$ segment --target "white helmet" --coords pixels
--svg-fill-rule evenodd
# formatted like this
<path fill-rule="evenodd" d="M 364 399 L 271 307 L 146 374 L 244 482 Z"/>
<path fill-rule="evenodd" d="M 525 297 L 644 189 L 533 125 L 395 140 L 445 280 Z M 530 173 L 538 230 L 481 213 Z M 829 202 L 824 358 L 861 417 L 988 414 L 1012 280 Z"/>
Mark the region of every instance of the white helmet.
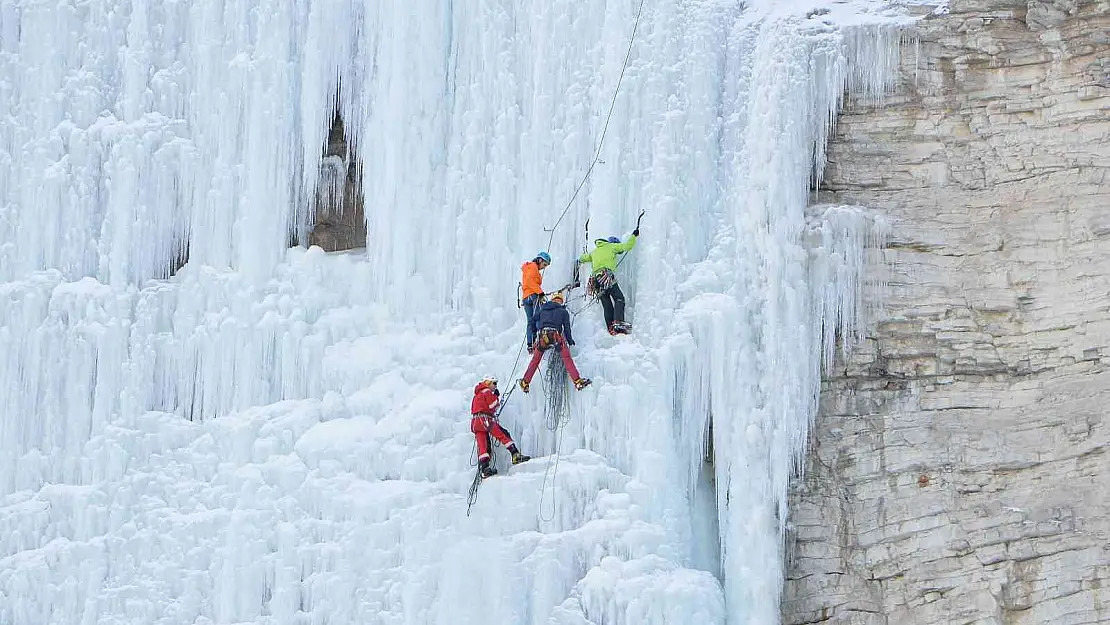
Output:
<path fill-rule="evenodd" d="M 494 386 L 498 384 L 498 380 L 496 376 L 488 375 L 483 377 L 480 382 L 491 386 Z"/>

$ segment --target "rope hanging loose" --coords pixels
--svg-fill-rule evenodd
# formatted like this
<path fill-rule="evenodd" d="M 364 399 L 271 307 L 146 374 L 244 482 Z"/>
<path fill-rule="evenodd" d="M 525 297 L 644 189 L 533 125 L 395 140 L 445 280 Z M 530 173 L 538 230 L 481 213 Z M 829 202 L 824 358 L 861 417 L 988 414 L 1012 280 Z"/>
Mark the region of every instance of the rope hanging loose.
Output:
<path fill-rule="evenodd" d="M 545 427 L 555 434 L 556 442 L 554 460 L 548 462 L 541 485 L 538 515 L 541 521 L 548 522 L 553 521 L 556 511 L 556 507 L 554 495 L 555 481 L 560 461 L 561 445 L 563 435 L 570 420 L 569 408 L 570 396 L 567 384 L 568 374 L 562 360 L 553 353 L 550 357 L 542 381 L 546 401 L 545 408 Z M 544 502 L 550 480 L 551 487 L 551 514 L 544 513 Z"/>
<path fill-rule="evenodd" d="M 476 469 L 473 479 L 468 491 L 467 508 L 467 516 L 470 516 L 472 507 L 473 507 L 477 500 L 478 490 L 481 484 L 482 480 L 480 469 Z"/>
<path fill-rule="evenodd" d="M 555 231 L 567 213 L 586 182 L 589 178 L 594 168 L 599 161 L 603 144 L 614 109 L 622 82 L 628 67 L 633 46 L 641 17 L 644 0 L 640 0 L 633 28 L 622 67 L 613 96 L 598 142 L 595 154 L 583 177 L 579 182 L 556 222 L 549 230 L 550 234 L 547 249 L 551 248 Z"/>
<path fill-rule="evenodd" d="M 587 169 L 555 223 L 550 229 L 544 229 L 550 233 L 547 248 L 551 248 L 555 231 L 559 226 L 600 160 L 600 155 L 624 77 L 627 71 L 643 10 L 644 0 L 640 0 L 622 67 L 593 157 Z M 498 419 L 517 385 L 513 382 L 526 341 L 522 341 L 509 378 L 512 387 L 505 395 L 494 418 Z M 559 461 L 563 427 L 569 419 L 569 415 L 560 415 L 556 409 L 554 421 L 556 434 L 555 465 L 556 472 Z M 476 470 L 468 492 L 467 516 L 469 517 L 473 506 L 476 502 L 478 491 L 482 481 L 480 470 Z M 549 462 L 544 477 L 544 487 L 546 487 L 548 472 L 553 468 Z M 541 504 L 540 518 L 545 518 L 542 512 L 543 492 L 545 488 L 541 487 L 540 506 Z M 566 397 L 560 403 L 558 409 L 566 412 Z M 555 502 L 552 496 L 552 519 L 554 515 Z M 571 285 L 559 290 L 567 290 Z"/>
<path fill-rule="evenodd" d="M 613 114 L 620 88 L 627 70 L 643 10 L 644 0 L 640 0 L 622 67 L 614 92 L 613 97 L 598 142 L 594 156 L 582 179 L 578 184 L 554 225 L 548 230 L 550 234 L 547 248 L 550 249 L 555 231 L 563 219 L 599 161 L 602 148 L 609 124 Z M 514 378 L 524 346 L 523 342 L 516 357 L 510 379 Z M 515 383 L 503 400 L 496 416 L 499 416 L 516 386 Z M 641 212 L 637 220 L 637 230 L 644 211 Z M 559 289 L 561 291 L 567 290 L 573 285 L 569 284 Z M 588 218 L 586 224 L 588 233 Z"/>
<path fill-rule="evenodd" d="M 550 522 L 555 519 L 556 511 L 556 505 L 554 493 L 555 485 L 555 478 L 561 458 L 561 446 L 563 435 L 566 429 L 565 427 L 559 427 L 556 431 L 556 440 L 554 458 L 553 462 L 549 461 L 545 470 L 540 492 L 538 516 L 542 522 Z M 550 473 L 551 511 L 550 515 L 544 514 L 544 499 Z"/>
<path fill-rule="evenodd" d="M 501 400 L 500 404 L 494 419 L 499 419 L 501 413 L 506 406 L 508 401 L 517 385 L 511 381 L 515 379 L 516 372 L 519 366 L 521 354 L 523 353 L 526 341 L 522 341 L 514 362 L 513 368 L 509 378 L 511 385 L 510 389 Z M 475 470 L 474 477 L 468 491 L 467 508 L 467 516 L 470 516 L 472 507 L 475 505 L 478 495 L 478 491 L 483 479 L 481 476 L 480 468 Z M 476 442 L 472 448 L 472 466 L 476 466 Z"/>
<path fill-rule="evenodd" d="M 568 382 L 568 374 L 562 360 L 558 355 L 553 353 L 549 358 L 542 380 L 545 398 L 545 424 L 548 430 L 553 432 L 559 427 L 568 423 L 570 419 L 569 411 L 570 399 L 570 394 Z M 553 346 L 552 351 L 559 349 Z"/>

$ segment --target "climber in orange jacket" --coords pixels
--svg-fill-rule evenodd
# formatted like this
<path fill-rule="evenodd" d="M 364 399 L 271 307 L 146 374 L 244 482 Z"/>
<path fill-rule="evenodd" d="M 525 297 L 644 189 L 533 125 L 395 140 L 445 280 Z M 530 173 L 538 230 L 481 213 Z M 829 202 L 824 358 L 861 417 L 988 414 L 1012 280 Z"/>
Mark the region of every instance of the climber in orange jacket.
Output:
<path fill-rule="evenodd" d="M 540 251 L 534 259 L 523 264 L 521 268 L 522 272 L 522 302 L 526 317 L 526 343 L 529 354 L 533 352 L 534 335 L 536 331 L 534 318 L 535 312 L 543 301 L 544 294 L 542 286 L 542 278 L 541 271 L 551 264 L 551 256 L 546 252 Z"/>
<path fill-rule="evenodd" d="M 486 376 L 475 386 L 471 409 L 472 414 L 471 429 L 475 436 L 478 450 L 479 471 L 484 479 L 498 473 L 490 464 L 491 446 L 490 435 L 494 437 L 505 446 L 511 454 L 513 465 L 530 460 L 529 456 L 521 454 L 508 431 L 499 424 L 496 416 L 500 403 L 500 393 L 497 388 L 498 380 L 492 376 Z"/>

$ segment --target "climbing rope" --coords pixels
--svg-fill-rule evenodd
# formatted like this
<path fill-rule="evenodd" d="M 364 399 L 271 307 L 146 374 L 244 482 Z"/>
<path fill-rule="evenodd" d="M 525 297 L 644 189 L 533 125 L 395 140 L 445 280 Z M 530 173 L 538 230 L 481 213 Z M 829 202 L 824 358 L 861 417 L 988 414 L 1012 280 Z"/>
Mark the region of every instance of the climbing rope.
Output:
<path fill-rule="evenodd" d="M 540 493 L 538 515 L 541 521 L 546 522 L 550 522 L 555 518 L 556 510 L 556 506 L 554 492 L 554 482 L 555 478 L 561 458 L 561 446 L 563 434 L 567 428 L 561 427 L 556 430 L 556 441 L 554 457 L 554 462 L 548 462 L 544 475 Z M 544 499 L 550 474 L 551 486 L 551 515 L 545 515 L 544 510 Z"/>
<path fill-rule="evenodd" d="M 515 380 L 515 375 L 520 363 L 521 356 L 524 351 L 524 346 L 527 341 L 522 341 L 515 359 L 512 370 L 508 379 L 511 386 L 509 390 L 501 400 L 498 410 L 494 417 L 495 420 L 499 419 L 501 413 L 506 406 L 508 401 L 516 387 Z M 468 492 L 467 507 L 467 515 L 469 518 L 473 505 L 477 502 L 478 491 L 482 481 L 480 468 L 476 468 L 474 476 Z M 476 441 L 472 444 L 471 463 L 471 467 L 477 467 L 477 448 Z M 491 447 L 497 440 L 490 436 Z"/>
<path fill-rule="evenodd" d="M 520 359 L 527 341 L 522 341 L 517 353 L 512 370 L 508 379 L 510 386 L 509 390 L 501 400 L 499 408 L 495 416 L 495 419 L 499 418 L 501 413 L 506 406 L 510 397 L 517 387 L 515 380 L 515 375 L 520 363 Z"/>
<path fill-rule="evenodd" d="M 568 374 L 561 359 L 552 354 L 545 370 L 543 385 L 546 402 L 545 407 L 545 424 L 548 430 L 554 432 L 558 427 L 569 423 L 569 395 Z"/>
<path fill-rule="evenodd" d="M 482 479 L 480 471 L 476 471 L 468 492 L 467 507 L 467 516 L 470 516 L 472 507 L 476 503 L 478 492 Z"/>
<path fill-rule="evenodd" d="M 601 151 L 610 121 L 614 111 L 620 87 L 628 67 L 633 46 L 641 17 L 644 0 L 640 0 L 633 28 L 620 74 L 614 91 L 612 100 L 598 141 L 594 156 L 583 177 L 578 184 L 556 222 L 549 230 L 550 234 L 547 248 L 550 249 L 555 231 L 567 213 L 600 159 Z"/>
<path fill-rule="evenodd" d="M 559 226 L 600 160 L 601 151 L 614 110 L 620 88 L 627 70 L 642 14 L 644 0 L 640 1 L 621 70 L 593 157 L 584 175 L 575 188 L 570 198 L 553 226 L 546 231 L 550 232 L 547 248 L 551 248 L 555 231 Z M 552 412 L 556 416 L 551 422 L 555 424 L 554 430 L 557 431 L 554 468 L 557 472 L 562 438 L 563 427 L 569 420 L 569 414 L 561 415 L 557 412 Z M 515 376 L 526 341 L 519 348 L 509 379 L 511 387 L 502 399 L 495 420 L 499 417 L 516 387 Z M 467 517 L 476 501 L 481 481 L 480 469 L 476 469 L 468 494 Z M 544 484 L 541 488 L 540 505 L 540 518 L 548 522 L 554 518 L 554 497 L 552 493 L 552 516 L 545 519 L 542 510 L 544 491 L 553 464 L 549 462 L 544 477 Z M 567 396 L 565 368 L 563 368 L 562 377 L 563 396 L 558 401 L 558 411 L 569 412 L 566 407 L 569 399 Z M 553 365 L 549 363 L 547 371 L 550 380 Z M 549 398 L 549 405 L 553 402 Z"/>
<path fill-rule="evenodd" d="M 584 294 L 581 297 L 588 300 L 585 304 L 577 310 L 571 313 L 572 320 L 580 314 L 584 312 L 589 308 L 599 301 L 599 297 L 600 293 L 594 293 L 592 297 L 588 295 Z M 618 260 L 618 262 L 614 270 L 614 274 L 623 262 L 628 257 L 627 253 Z"/>
<path fill-rule="evenodd" d="M 569 403 L 568 375 L 562 360 L 552 355 L 545 370 L 545 374 L 541 382 L 545 396 L 545 427 L 556 435 L 555 460 L 547 465 L 541 485 L 538 516 L 545 522 L 553 520 L 556 510 L 554 494 L 554 483 L 560 459 L 562 437 L 570 420 Z M 548 487 L 549 479 L 551 484 L 551 515 L 544 514 L 544 500 Z"/>

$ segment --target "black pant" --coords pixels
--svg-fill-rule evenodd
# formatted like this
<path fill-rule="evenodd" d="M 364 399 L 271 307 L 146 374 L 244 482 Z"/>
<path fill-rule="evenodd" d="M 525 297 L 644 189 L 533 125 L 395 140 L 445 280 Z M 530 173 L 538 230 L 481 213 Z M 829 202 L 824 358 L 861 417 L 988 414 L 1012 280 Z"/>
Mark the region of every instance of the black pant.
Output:
<path fill-rule="evenodd" d="M 611 326 L 614 322 L 624 322 L 625 300 L 624 296 L 618 284 L 615 281 L 609 290 L 601 292 L 598 296 L 603 308 L 604 316 L 607 328 Z"/>

